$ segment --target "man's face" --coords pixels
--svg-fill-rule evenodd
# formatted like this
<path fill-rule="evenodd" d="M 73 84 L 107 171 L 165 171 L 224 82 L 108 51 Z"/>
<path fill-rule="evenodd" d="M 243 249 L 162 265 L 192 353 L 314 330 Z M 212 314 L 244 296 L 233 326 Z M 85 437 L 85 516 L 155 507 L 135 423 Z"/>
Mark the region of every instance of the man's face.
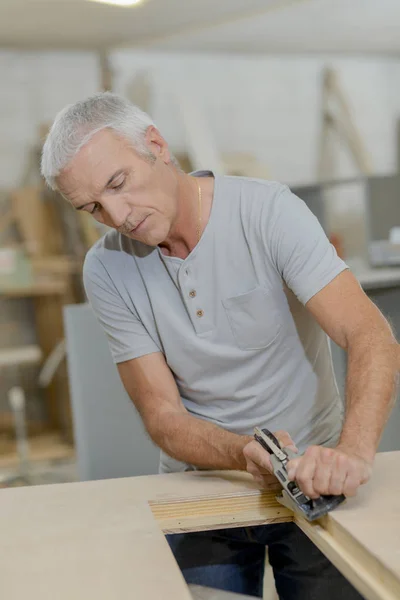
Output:
<path fill-rule="evenodd" d="M 160 244 L 167 236 L 176 217 L 177 178 L 175 171 L 169 168 L 170 157 L 166 143 L 155 128 L 149 128 L 146 134 L 146 142 L 149 149 L 155 156 L 155 161 L 151 162 L 140 156 L 127 141 L 110 130 L 103 130 L 97 133 L 78 153 L 57 179 L 58 188 L 76 209 L 88 212 L 98 221 L 119 231 L 127 236 L 152 246 Z"/>

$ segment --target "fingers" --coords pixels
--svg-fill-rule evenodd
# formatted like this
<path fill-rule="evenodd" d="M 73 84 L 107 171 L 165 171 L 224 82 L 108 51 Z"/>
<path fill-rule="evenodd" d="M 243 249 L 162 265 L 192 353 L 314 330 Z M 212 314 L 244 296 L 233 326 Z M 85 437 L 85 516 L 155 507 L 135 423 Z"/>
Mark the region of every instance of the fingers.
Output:
<path fill-rule="evenodd" d="M 313 476 L 313 480 L 309 482 L 309 486 L 312 487 L 312 497 L 317 497 L 323 494 L 328 494 L 330 489 L 331 480 L 337 476 L 336 467 L 335 463 L 338 457 L 333 449 L 326 448 L 324 453 L 319 451 L 318 447 L 313 447 L 312 451 L 315 462 L 315 470 Z M 343 475 L 346 476 L 346 470 Z"/>
<path fill-rule="evenodd" d="M 310 446 L 303 456 L 290 461 L 287 466 L 289 478 L 296 483 L 304 493 L 311 498 L 316 498 L 322 495 L 337 495 L 344 494 L 349 497 L 355 495 L 359 486 L 369 479 L 371 469 L 363 460 L 356 456 L 334 449 L 317 446 Z"/>
<path fill-rule="evenodd" d="M 321 491 L 320 494 L 327 494 L 340 495 L 345 488 L 345 482 L 347 477 L 348 469 L 347 461 L 345 456 L 339 454 L 335 456 L 335 462 L 334 469 L 332 470 L 329 484 L 327 488 L 328 491 Z"/>
<path fill-rule="evenodd" d="M 256 470 L 259 474 L 272 473 L 273 469 L 269 454 L 255 439 L 245 446 L 243 453 L 246 459 L 247 463 L 251 462 L 253 464 L 249 464 L 250 470 L 247 468 L 248 471 L 254 473 Z M 298 451 L 291 437 L 286 431 L 281 430 L 274 433 L 279 442 L 282 447 L 287 447 L 296 452 Z"/>
<path fill-rule="evenodd" d="M 246 460 L 246 469 L 254 478 L 256 482 L 264 487 L 268 487 L 273 482 L 277 483 L 275 477 L 271 478 L 273 471 L 270 455 L 256 440 L 253 440 L 244 447 L 243 453 Z M 287 431 L 277 431 L 274 434 L 282 447 L 290 448 L 294 452 L 299 452 Z"/>
<path fill-rule="evenodd" d="M 263 487 L 269 487 L 272 485 L 276 485 L 276 479 L 273 473 L 273 469 L 269 454 L 256 440 L 252 440 L 245 447 L 243 451 L 246 461 L 246 469 L 253 477 L 256 482 Z M 274 433 L 282 447 L 288 447 L 294 452 L 298 452 L 298 451 L 293 441 L 288 433 L 282 430 Z"/>
<path fill-rule="evenodd" d="M 343 492 L 346 496 L 347 497 L 353 497 L 356 495 L 358 487 L 359 487 L 360 483 L 359 479 L 352 473 L 348 473 L 344 482 L 343 488 Z"/>
<path fill-rule="evenodd" d="M 352 461 L 349 465 L 343 487 L 342 493 L 349 497 L 355 496 L 360 485 L 366 484 L 371 475 L 372 467 L 360 459 L 356 461 Z"/>
<path fill-rule="evenodd" d="M 252 473 L 256 471 L 260 474 L 270 473 L 274 472 L 272 466 L 269 453 L 265 450 L 262 447 L 258 442 L 254 440 L 248 443 L 245 447 L 243 451 L 245 457 L 248 464 L 247 470 Z M 249 470 L 249 466 L 251 470 Z"/>
<path fill-rule="evenodd" d="M 367 482 L 371 473 L 371 466 L 357 455 L 348 451 L 343 451 L 342 447 L 333 449 L 320 446 L 310 446 L 303 455 L 288 462 L 287 467 L 289 480 L 295 481 L 304 494 L 313 499 L 323 495 L 344 495 L 350 497 L 355 495 L 360 485 Z M 253 477 L 256 482 L 263 487 L 268 487 L 276 478 L 271 479 L 273 469 L 269 454 L 256 440 L 252 440 L 245 447 L 243 452 L 245 457 L 247 470 Z M 282 447 L 289 448 L 294 452 L 298 451 L 288 432 L 280 430 L 274 433 Z"/>
<path fill-rule="evenodd" d="M 314 488 L 314 478 L 316 474 L 317 466 L 317 447 L 309 447 L 303 457 L 293 460 L 288 463 L 288 475 L 291 480 L 295 480 L 302 491 L 311 498 L 316 498 L 320 495 Z"/>
<path fill-rule="evenodd" d="M 343 487 L 343 492 L 346 496 L 351 497 L 355 496 L 357 492 L 359 486 L 364 483 L 369 479 L 369 474 L 366 478 L 365 475 L 366 470 L 364 468 L 360 470 L 357 467 L 357 463 L 350 463 L 349 467 L 348 467 L 346 476 Z"/>
<path fill-rule="evenodd" d="M 274 432 L 275 437 L 277 438 L 282 448 L 283 447 L 288 448 L 297 453 L 298 451 L 297 447 L 296 447 L 294 442 L 290 436 L 288 432 L 281 430 Z"/>

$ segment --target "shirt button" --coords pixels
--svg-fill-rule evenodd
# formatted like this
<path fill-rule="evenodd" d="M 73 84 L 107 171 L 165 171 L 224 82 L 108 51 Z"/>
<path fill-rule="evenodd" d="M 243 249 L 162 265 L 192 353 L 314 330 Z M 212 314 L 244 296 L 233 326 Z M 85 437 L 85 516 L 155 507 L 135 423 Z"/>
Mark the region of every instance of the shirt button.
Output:
<path fill-rule="evenodd" d="M 189 293 L 189 295 L 192 299 L 193 298 L 196 296 L 196 292 L 195 290 L 191 290 Z"/>
<path fill-rule="evenodd" d="M 204 315 L 204 311 L 200 309 L 198 310 L 197 310 L 196 314 L 199 318 L 203 316 Z"/>

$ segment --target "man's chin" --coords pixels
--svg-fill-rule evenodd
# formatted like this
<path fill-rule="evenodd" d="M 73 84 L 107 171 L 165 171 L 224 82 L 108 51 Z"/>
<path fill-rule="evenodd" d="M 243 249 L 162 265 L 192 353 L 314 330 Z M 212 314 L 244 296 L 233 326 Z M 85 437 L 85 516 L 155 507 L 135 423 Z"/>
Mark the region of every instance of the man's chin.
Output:
<path fill-rule="evenodd" d="M 123 235 L 135 241 L 137 241 L 148 246 L 155 247 L 162 243 L 163 239 L 158 239 L 156 236 L 147 234 L 147 235 L 140 236 L 140 237 L 131 232 L 123 233 Z"/>

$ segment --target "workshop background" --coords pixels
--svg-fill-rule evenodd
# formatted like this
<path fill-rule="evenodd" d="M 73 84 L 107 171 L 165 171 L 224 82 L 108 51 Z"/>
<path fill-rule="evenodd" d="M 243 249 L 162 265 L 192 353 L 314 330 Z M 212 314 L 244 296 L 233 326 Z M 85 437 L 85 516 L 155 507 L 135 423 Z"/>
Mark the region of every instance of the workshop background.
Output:
<path fill-rule="evenodd" d="M 81 279 L 82 261 L 87 250 L 103 232 L 88 215 L 76 214 L 64 200 L 46 188 L 39 175 L 40 148 L 53 118 L 63 106 L 99 90 L 110 89 L 126 96 L 150 113 L 186 171 L 207 167 L 218 172 L 278 180 L 290 185 L 317 215 L 340 255 L 347 261 L 372 299 L 376 301 L 397 331 L 400 324 L 400 3 L 396 0 L 201 0 L 143 0 L 124 7 L 88 0 L 0 0 L 0 400 L 0 486 L 28 485 L 153 473 L 157 472 L 158 453 L 146 436 L 134 408 L 122 388 L 108 352 L 107 343 L 86 302 Z M 381 450 L 400 450 L 400 412 L 396 406 L 382 441 Z M 339 386 L 344 388 L 345 358 L 342 350 L 332 347 Z"/>

